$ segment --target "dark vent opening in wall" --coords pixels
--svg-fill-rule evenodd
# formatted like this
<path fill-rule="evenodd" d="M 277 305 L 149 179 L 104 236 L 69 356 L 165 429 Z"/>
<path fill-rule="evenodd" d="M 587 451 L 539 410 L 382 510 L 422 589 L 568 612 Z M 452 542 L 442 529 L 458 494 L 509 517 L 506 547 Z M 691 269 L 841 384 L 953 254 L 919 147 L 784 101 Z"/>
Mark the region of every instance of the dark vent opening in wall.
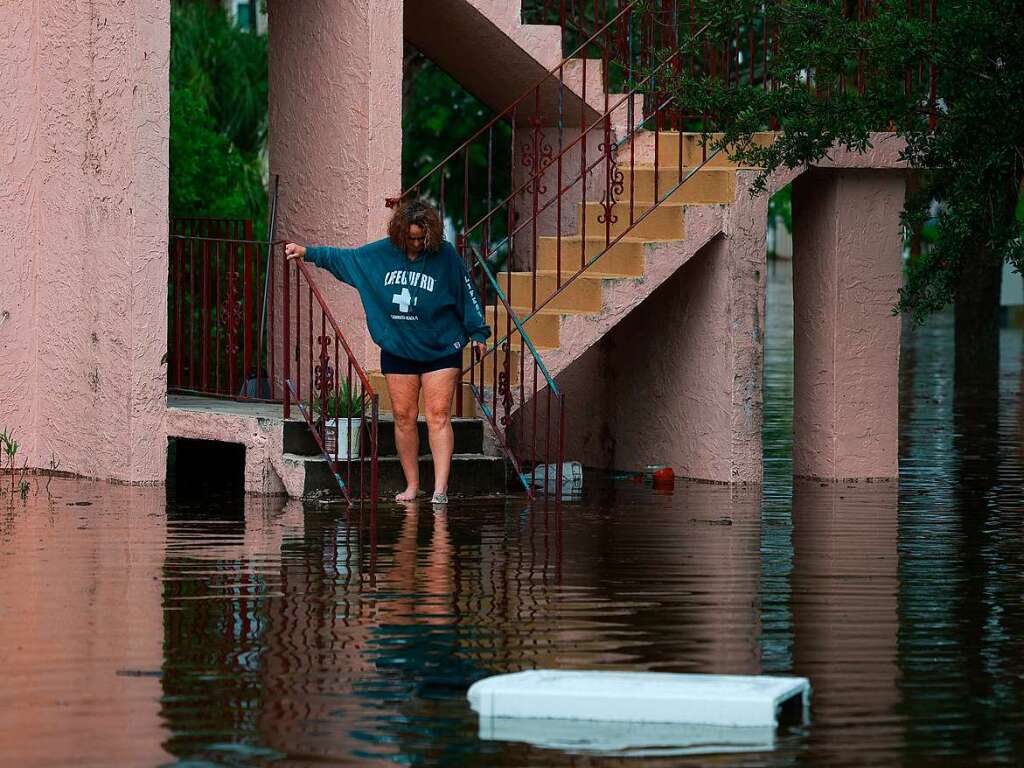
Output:
<path fill-rule="evenodd" d="M 245 445 L 218 441 L 171 437 L 169 441 L 167 459 L 167 482 L 168 496 L 179 499 L 242 497 L 244 492 Z"/>

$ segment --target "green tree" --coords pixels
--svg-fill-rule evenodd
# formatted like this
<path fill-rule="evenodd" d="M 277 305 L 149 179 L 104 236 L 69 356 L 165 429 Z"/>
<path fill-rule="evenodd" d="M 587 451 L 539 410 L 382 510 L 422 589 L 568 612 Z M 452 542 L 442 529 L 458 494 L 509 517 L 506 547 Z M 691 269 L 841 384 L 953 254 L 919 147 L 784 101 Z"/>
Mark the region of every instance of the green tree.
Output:
<path fill-rule="evenodd" d="M 992 376 L 997 369 L 999 293 L 1003 261 L 1022 267 L 1020 226 L 1015 215 L 1024 164 L 1024 121 L 1013 117 L 1024 97 L 1024 6 L 1015 0 L 937 1 L 934 24 L 926 6 L 899 0 L 871 2 L 791 0 L 763 3 L 750 0 L 696 0 L 697 28 L 707 22 L 707 29 L 683 42 L 682 61 L 702 61 L 707 51 L 727 51 L 741 62 L 748 40 L 762 41 L 766 27 L 777 36 L 766 61 L 761 48 L 751 78 L 747 60 L 739 77 L 724 81 L 720 72 L 685 67 L 659 84 L 687 114 L 712 115 L 702 130 L 723 132 L 715 146 L 736 146 L 738 159 L 764 169 L 757 181 L 762 189 L 772 171 L 821 159 L 836 145 L 860 151 L 869 149 L 871 132 L 890 128 L 906 141 L 904 157 L 917 172 L 903 213 L 906 224 L 916 232 L 927 218 L 934 200 L 941 204 L 932 245 L 909 265 L 896 311 L 909 313 L 916 323 L 951 302 L 955 308 L 957 372 L 983 371 Z M 750 143 L 753 133 L 771 127 L 782 131 L 773 145 L 762 147 Z"/>
<path fill-rule="evenodd" d="M 264 178 L 268 116 L 267 93 L 267 37 L 236 27 L 220 6 L 204 1 L 173 0 L 171 9 L 170 116 L 170 211 L 172 216 L 212 216 L 255 219 L 257 233 L 262 231 L 266 217 L 267 200 Z"/>

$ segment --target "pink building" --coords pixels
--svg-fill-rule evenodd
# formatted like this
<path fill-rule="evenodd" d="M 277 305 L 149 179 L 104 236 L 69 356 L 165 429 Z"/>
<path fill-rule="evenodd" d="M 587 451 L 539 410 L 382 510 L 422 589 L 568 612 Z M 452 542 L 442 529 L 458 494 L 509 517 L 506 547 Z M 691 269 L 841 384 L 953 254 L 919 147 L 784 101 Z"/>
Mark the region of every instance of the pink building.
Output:
<path fill-rule="evenodd" d="M 760 483 L 767 197 L 747 194 L 756 171 L 736 166 L 723 155 L 706 159 L 678 116 L 646 105 L 638 90 L 614 81 L 589 51 L 567 58 L 558 24 L 522 24 L 520 2 L 364 0 L 342 3 L 270 1 L 270 167 L 281 176 L 277 236 L 352 246 L 380 236 L 390 213 L 383 201 L 401 191 L 402 46 L 410 40 L 513 127 L 513 197 L 501 214 L 518 238 L 505 244 L 512 270 L 498 273 L 506 302 L 490 297 L 493 324 L 510 342 L 467 376 L 459 411 L 480 427 L 471 447 L 483 475 L 503 465 L 501 445 L 523 466 L 556 456 L 557 426 L 564 417 L 564 455 L 590 466 L 638 469 L 649 463 L 671 464 L 679 475 L 722 483 Z M 28 466 L 129 483 L 161 483 L 165 480 L 168 438 L 206 439 L 245 445 L 244 483 L 250 492 L 301 494 L 310 489 L 311 459 L 289 450 L 289 426 L 276 405 L 188 400 L 167 393 L 177 360 L 169 339 L 168 277 L 175 251 L 168 234 L 168 77 L 170 0 L 76 4 L 44 0 L 0 9 L 3 85 L 0 95 L 0 226 L 4 278 L 0 285 L 0 426 L 13 430 Z M 774 186 L 794 182 L 795 474 L 821 478 L 891 478 L 897 475 L 897 386 L 899 319 L 890 315 L 901 275 L 899 218 L 904 183 L 894 139 L 880 134 L 867 155 L 837 152 L 826 165 L 779 174 Z M 314 282 L 374 390 L 381 391 L 376 349 L 365 333 L 358 303 L 348 288 L 315 273 Z M 459 243 L 470 260 L 474 241 L 488 254 L 499 219 L 494 216 Z M 282 321 L 283 284 L 279 268 L 269 293 Z M 489 195 L 488 178 L 466 182 L 465 197 Z M 322 360 L 312 345 L 295 358 L 295 370 Z M 273 324 L 268 349 L 292 350 Z M 341 377 L 347 359 L 337 351 L 327 367 Z M 464 173 L 458 156 L 435 179 Z M 291 311 L 313 310 L 315 299 L 299 297 Z M 283 370 L 272 372 L 274 395 L 284 390 Z M 513 320 L 522 320 L 536 359 Z M 583 167 L 576 183 L 560 174 Z"/>

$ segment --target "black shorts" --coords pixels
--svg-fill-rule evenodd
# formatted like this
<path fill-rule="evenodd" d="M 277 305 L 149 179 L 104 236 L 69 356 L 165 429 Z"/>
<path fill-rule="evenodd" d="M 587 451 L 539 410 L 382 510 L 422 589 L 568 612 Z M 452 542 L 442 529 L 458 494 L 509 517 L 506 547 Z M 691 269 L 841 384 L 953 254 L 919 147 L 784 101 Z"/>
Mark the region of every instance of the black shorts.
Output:
<path fill-rule="evenodd" d="M 381 350 L 381 372 L 387 374 L 418 375 L 444 369 L 453 368 L 462 369 L 462 350 L 432 361 L 419 361 L 397 356 Z"/>

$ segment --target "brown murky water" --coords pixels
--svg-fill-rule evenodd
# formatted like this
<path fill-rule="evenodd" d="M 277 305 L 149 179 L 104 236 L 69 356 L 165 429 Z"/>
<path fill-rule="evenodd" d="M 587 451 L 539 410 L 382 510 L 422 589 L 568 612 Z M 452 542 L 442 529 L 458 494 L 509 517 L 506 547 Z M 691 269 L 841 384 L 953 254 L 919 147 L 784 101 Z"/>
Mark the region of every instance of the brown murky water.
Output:
<path fill-rule="evenodd" d="M 586 502 L 566 506 L 560 518 L 510 501 L 452 504 L 447 511 L 382 509 L 374 529 L 367 518 L 275 500 L 211 498 L 202 502 L 168 502 L 163 490 L 55 480 L 21 505 L 3 497 L 0 514 L 0 761 L 4 765 L 452 765 L 479 766 L 596 765 L 956 765 L 1024 762 L 1024 513 L 1020 333 L 1005 332 L 998 407 L 953 397 L 950 319 L 942 318 L 905 338 L 901 483 L 836 486 L 792 482 L 789 476 L 790 360 L 786 311 L 771 313 L 768 352 L 767 482 L 763 490 L 680 483 L 669 496 L 623 480 L 591 488 Z M 477 719 L 464 700 L 467 684 L 487 674 L 540 666 L 615 669 L 806 675 L 815 687 L 810 724 L 779 732 L 773 751 L 692 757 L 612 758 L 479 737 Z M 783 282 L 771 296 L 774 309 L 787 304 Z"/>

